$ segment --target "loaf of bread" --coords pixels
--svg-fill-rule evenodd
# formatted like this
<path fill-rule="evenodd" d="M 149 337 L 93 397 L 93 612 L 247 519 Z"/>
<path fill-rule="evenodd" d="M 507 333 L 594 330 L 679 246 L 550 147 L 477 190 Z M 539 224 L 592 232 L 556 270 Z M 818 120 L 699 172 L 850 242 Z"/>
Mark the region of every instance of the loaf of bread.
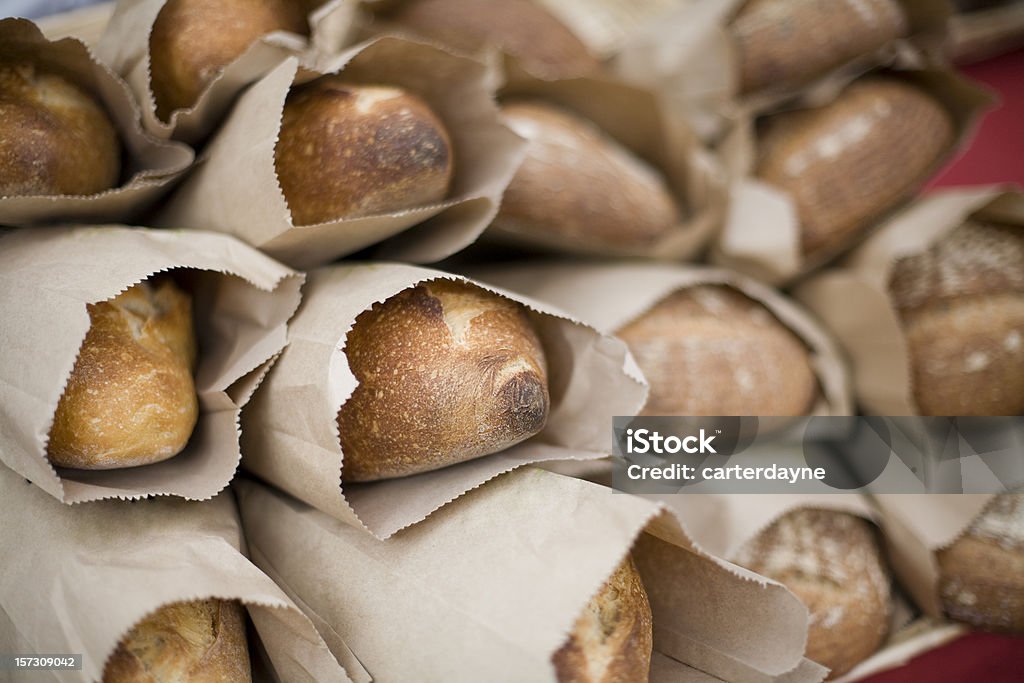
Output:
<path fill-rule="evenodd" d="M 812 509 L 797 509 L 784 515 L 742 547 L 735 560 L 737 564 L 782 583 L 806 605 L 810 614 L 806 657 L 831 669 L 830 678 L 837 678 L 876 651 L 887 635 L 892 606 L 890 577 L 872 525 L 860 517 L 841 512 Z"/>
<path fill-rule="evenodd" d="M 48 440 L 47 455 L 52 465 L 83 469 L 111 469 L 143 465 L 168 459 L 183 450 L 197 421 L 198 405 L 193 375 L 197 352 L 189 296 L 166 277 L 136 285 L 109 301 L 88 305 L 91 324 L 58 406 Z"/>
<path fill-rule="evenodd" d="M 900 316 L 908 344 L 913 398 L 921 415 L 1024 415 L 1024 229 L 969 220 L 943 237 L 925 252 L 899 259 L 894 266 L 890 282 L 891 299 Z"/>
<path fill-rule="evenodd" d="M 656 170 L 605 134 L 590 122 L 554 106 L 537 102 L 519 102 L 506 105 L 503 110 L 505 121 L 520 135 L 529 140 L 527 155 L 507 189 L 493 227 L 499 231 L 550 247 L 572 251 L 584 251 L 616 249 L 635 250 L 651 247 L 679 222 L 680 212 L 663 178 Z"/>
<path fill-rule="evenodd" d="M 733 20 L 731 30 L 738 51 L 741 92 L 746 93 L 772 87 L 791 87 L 805 83 L 857 57 L 869 54 L 908 32 L 908 22 L 899 0 L 835 0 L 829 3 L 818 0 L 748 0 Z"/>
<path fill-rule="evenodd" d="M 798 416 L 810 412 L 818 391 L 816 378 L 807 347 L 762 305 L 726 286 L 704 285 L 676 291 L 615 332 L 628 346 L 650 383 L 650 395 L 641 414 L 697 416 L 760 415 Z"/>
<path fill-rule="evenodd" d="M 802 251 L 809 260 L 830 256 L 864 232 L 872 221 L 901 201 L 921 185 L 953 142 L 954 129 L 950 115 L 937 100 L 914 86 L 894 79 L 873 77 L 851 83 L 832 103 L 816 108 L 782 113 L 769 117 L 759 131 L 759 158 L 755 175 L 791 196 L 799 219 Z"/>
<path fill-rule="evenodd" d="M 277 31 L 285 31 L 306 35 L 309 29 L 304 14 L 305 3 L 297 0 L 167 0 L 154 22 L 150 38 L 150 73 L 156 113 L 159 119 L 167 121 L 174 110 L 191 108 L 208 85 L 233 61 L 261 36 Z"/>
<path fill-rule="evenodd" d="M 173 603 L 161 608 L 138 623 L 121 642 L 105 664 L 102 683 L 251 683 L 251 671 L 245 632 L 244 609 L 237 601 L 210 599 L 191 602 Z"/>
<path fill-rule="evenodd" d="M 590 601 L 576 623 L 568 641 L 554 654 L 553 659 L 559 683 L 640 683 L 648 680 L 652 649 L 652 616 L 646 592 L 632 558 L 628 556 Z"/>
<path fill-rule="evenodd" d="M 394 87 L 347 84 L 341 76 L 329 75 L 293 89 L 286 100 L 275 158 L 278 178 L 295 225 L 310 225 L 341 218 L 395 212 L 443 200 L 447 195 L 453 172 L 453 149 L 444 124 L 421 98 Z"/>
<path fill-rule="evenodd" d="M 546 423 L 549 407 L 546 360 L 540 341 L 524 306 L 470 284 L 438 279 L 404 291 L 360 314 L 348 336 L 345 351 L 351 370 L 360 384 L 342 408 L 338 418 L 343 455 L 343 481 L 354 482 L 399 477 L 436 469 L 503 450 L 539 432 Z"/>
<path fill-rule="evenodd" d="M 1024 493 L 997 495 L 983 512 L 953 544 L 937 553 L 940 575 L 940 594 L 945 613 L 951 618 L 983 629 L 1024 634 Z"/>
<path fill-rule="evenodd" d="M 543 8 L 531 0 L 406 0 L 384 16 L 387 20 L 398 24 L 414 33 L 465 52 L 473 53 L 493 46 L 516 58 L 522 67 L 534 75 L 546 78 L 567 78 L 597 72 L 601 65 L 575 35 Z"/>
<path fill-rule="evenodd" d="M 34 195 L 91 195 L 115 187 L 119 181 L 121 162 L 121 145 L 113 123 L 102 105 L 84 90 L 62 75 L 48 71 L 29 62 L 0 62 L 0 197 Z"/>

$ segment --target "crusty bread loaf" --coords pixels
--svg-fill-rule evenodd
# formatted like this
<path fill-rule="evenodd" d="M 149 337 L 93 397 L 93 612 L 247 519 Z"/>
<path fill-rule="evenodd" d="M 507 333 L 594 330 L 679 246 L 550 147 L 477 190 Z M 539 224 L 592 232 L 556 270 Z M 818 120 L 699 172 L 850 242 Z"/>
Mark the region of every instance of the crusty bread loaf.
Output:
<path fill-rule="evenodd" d="M 890 287 L 893 303 L 900 315 L 909 347 L 914 402 L 922 415 L 1024 415 L 1024 229 L 970 221 L 947 234 L 925 252 L 899 259 L 893 268 Z"/>
<path fill-rule="evenodd" d="M 419 97 L 398 88 L 349 84 L 339 76 L 325 76 L 292 90 L 286 101 L 276 153 L 277 176 L 296 225 L 310 225 L 340 218 L 394 212 L 439 201 L 446 197 L 453 175 L 453 148 L 444 124 Z"/>
<path fill-rule="evenodd" d="M 553 659 L 559 683 L 640 683 L 648 680 L 652 648 L 652 616 L 646 592 L 632 558 L 628 556 L 590 601 L 576 623 L 568 641 L 554 654 Z"/>
<path fill-rule="evenodd" d="M 950 618 L 989 630 L 1024 633 L 1024 493 L 997 495 L 962 536 L 951 545 L 937 553 L 940 572 L 940 594 L 944 610 Z"/>
<path fill-rule="evenodd" d="M 829 3 L 818 0 L 749 0 L 733 20 L 731 27 L 739 55 L 741 91 L 745 93 L 771 87 L 796 86 L 860 56 L 870 54 L 887 43 L 906 34 L 909 25 L 899 0 L 835 0 Z"/>
<path fill-rule="evenodd" d="M 251 683 L 251 671 L 245 632 L 244 608 L 236 601 L 211 599 L 191 602 L 173 603 L 161 608 L 138 623 L 122 641 L 105 664 L 103 683 Z"/>
<path fill-rule="evenodd" d="M 725 286 L 704 285 L 678 290 L 615 332 L 627 344 L 650 383 L 650 394 L 642 415 L 722 416 L 733 415 L 802 415 L 810 411 L 817 392 L 817 383 L 807 347 L 762 305 Z"/>
<path fill-rule="evenodd" d="M 791 511 L 780 518 L 742 547 L 735 562 L 783 584 L 808 607 L 810 618 L 806 657 L 831 669 L 830 678 L 838 677 L 869 656 L 880 646 L 888 632 L 891 607 L 891 580 L 872 525 L 860 517 L 842 512 L 803 508 Z"/>
<path fill-rule="evenodd" d="M 92 96 L 63 76 L 46 71 L 29 62 L 0 63 L 0 196 L 47 195 L 91 195 L 114 187 L 118 184 L 121 162 L 121 146 L 116 130 L 106 111 Z"/>
<path fill-rule="evenodd" d="M 150 67 L 151 83 L 158 118 L 166 122 L 174 110 L 191 108 L 205 88 L 233 61 L 260 37 L 275 31 L 286 31 L 305 35 L 309 30 L 303 11 L 305 3 L 294 0 L 167 0 L 155 20 L 150 37 Z"/>
<path fill-rule="evenodd" d="M 893 79 L 874 77 L 852 83 L 831 103 L 819 108 L 781 113 L 768 118 L 759 132 L 759 159 L 755 175 L 792 196 L 800 223 L 802 249 L 807 258 L 828 257 L 864 231 L 870 222 L 914 192 L 953 143 L 952 118 L 938 101 L 915 86 Z"/>
<path fill-rule="evenodd" d="M 546 361 L 541 343 L 524 306 L 472 285 L 438 279 L 404 291 L 360 314 L 348 336 L 345 350 L 349 365 L 359 384 L 351 398 L 343 405 L 338 418 L 343 454 L 343 481 L 351 482 L 398 477 L 428 471 L 503 450 L 539 432 L 546 423 L 549 407 Z"/>
<path fill-rule="evenodd" d="M 663 177 L 653 168 L 609 137 L 588 121 L 552 105 L 532 101 L 507 104 L 503 110 L 505 119 L 516 132 L 529 140 L 527 155 L 506 191 L 493 229 L 544 245 L 574 251 L 617 249 L 642 249 L 653 245 L 676 225 L 681 216 Z"/>
<path fill-rule="evenodd" d="M 566 78 L 597 72 L 601 65 L 576 36 L 542 7 L 531 0 L 406 0 L 386 15 L 388 19 L 418 34 L 462 51 L 475 52 L 485 48 L 496 47 L 516 58 L 522 67 L 534 75 L 546 78 Z"/>
<path fill-rule="evenodd" d="M 196 359 L 196 345 L 191 312 L 191 299 L 167 277 L 133 286 L 110 301 L 88 305 L 91 324 L 57 408 L 47 447 L 47 456 L 53 465 L 84 469 L 107 469 L 137 466 L 165 460 L 179 453 L 185 446 L 197 421 L 198 405 L 192 374 Z"/>

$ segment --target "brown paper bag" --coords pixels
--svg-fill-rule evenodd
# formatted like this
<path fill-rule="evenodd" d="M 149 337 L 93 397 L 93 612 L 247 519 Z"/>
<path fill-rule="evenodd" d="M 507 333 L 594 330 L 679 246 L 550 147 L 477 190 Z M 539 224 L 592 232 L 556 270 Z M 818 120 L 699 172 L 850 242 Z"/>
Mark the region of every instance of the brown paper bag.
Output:
<path fill-rule="evenodd" d="M 298 306 L 303 277 L 229 237 L 208 233 L 105 226 L 16 231 L 0 240 L 0 302 L 5 352 L 0 367 L 0 460 L 60 500 L 69 503 L 116 497 L 131 498 L 163 494 L 206 500 L 227 486 L 240 460 L 238 428 L 239 409 L 248 399 L 249 389 L 239 391 L 232 385 L 281 351 L 286 339 L 285 324 Z M 86 304 L 107 300 L 148 276 L 172 269 L 191 269 L 195 323 L 200 353 L 195 377 L 200 409 L 199 421 L 185 450 L 169 460 L 141 467 L 99 471 L 55 469 L 44 456 L 54 414 L 89 326 Z"/>
<path fill-rule="evenodd" d="M 270 489 L 243 479 L 236 483 L 244 525 L 253 557 L 316 622 L 345 641 L 375 681 L 443 680 L 448 681 L 556 681 L 551 656 L 561 646 L 587 602 L 631 548 L 653 609 L 654 650 L 670 660 L 656 662 L 656 671 L 679 670 L 671 659 L 728 681 L 821 680 L 824 670 L 802 660 L 807 614 L 792 595 L 777 585 L 726 563 L 717 562 L 696 551 L 674 517 L 652 502 L 528 467 L 483 485 L 421 523 L 382 543 L 352 527 Z"/>
<path fill-rule="evenodd" d="M 763 305 L 807 345 L 820 385 L 820 398 L 812 411 L 818 415 L 849 415 L 853 411 L 845 367 L 832 340 L 805 311 L 775 291 L 748 278 L 720 269 L 652 264 L 609 264 L 579 265 L 534 263 L 525 265 L 469 268 L 470 275 L 562 308 L 609 334 L 641 315 L 658 302 L 679 289 L 704 284 L 729 285 Z"/>
<path fill-rule="evenodd" d="M 499 122 L 493 97 L 496 75 L 492 67 L 429 46 L 393 38 L 384 38 L 359 45 L 319 65 L 316 72 L 300 70 L 297 59 L 288 59 L 251 87 L 239 100 L 229 119 L 205 150 L 204 159 L 157 219 L 159 225 L 198 225 L 235 235 L 296 268 L 320 265 L 401 233 L 384 251 L 389 258 L 420 262 L 440 260 L 472 242 L 495 215 L 500 198 L 521 158 L 523 141 Z M 335 220 L 310 226 L 294 226 L 277 179 L 274 160 L 285 97 L 292 84 L 306 82 L 323 73 L 340 73 L 355 83 L 397 85 L 421 97 L 442 120 L 452 139 L 455 172 L 448 198 L 441 202 L 388 214 Z"/>
<path fill-rule="evenodd" d="M 753 121 L 747 120 L 745 131 L 737 131 L 730 145 L 728 165 L 734 178 L 728 219 L 711 252 L 711 261 L 746 273 L 772 284 L 786 284 L 835 258 L 861 241 L 876 226 L 887 220 L 898 207 L 886 211 L 869 221 L 839 248 L 811 259 L 804 258 L 800 247 L 799 222 L 793 201 L 787 193 L 747 175 L 751 173 L 756 162 L 756 136 L 752 130 Z M 966 146 L 983 111 L 993 103 L 991 93 L 952 71 L 921 70 L 917 71 L 895 71 L 890 73 L 916 85 L 942 103 L 952 117 L 954 125 L 954 143 L 919 182 L 922 186 L 930 175 L 938 170 Z M 834 79 L 792 106 L 820 106 L 833 100 L 848 82 Z M 900 204 L 905 205 L 913 196 L 907 196 Z"/>
<path fill-rule="evenodd" d="M 289 344 L 243 414 L 244 466 L 267 481 L 333 516 L 384 539 L 495 476 L 528 463 L 571 457 L 575 459 L 603 457 L 610 445 L 611 416 L 636 411 L 646 398 L 646 386 L 623 344 L 547 306 L 497 290 L 491 290 L 523 303 L 530 311 L 547 355 L 551 404 L 547 425 L 538 435 L 505 451 L 430 472 L 372 483 L 344 484 L 341 479 L 343 457 L 337 423 L 338 413 L 357 385 L 344 354 L 345 338 L 357 316 L 375 304 L 422 282 L 439 278 L 464 279 L 437 271 L 395 264 L 352 264 L 311 271 L 304 293 L 304 303 L 289 326 Z"/>
<path fill-rule="evenodd" d="M 161 142 L 143 131 L 139 123 L 139 109 L 125 83 L 95 57 L 84 44 L 72 37 L 52 42 L 28 19 L 0 19 L 0 59 L 7 61 L 28 60 L 61 74 L 96 97 L 109 113 L 123 148 L 121 177 L 119 186 L 97 194 L 81 196 L 0 196 L 0 224 L 23 225 L 72 220 L 90 222 L 125 220 L 137 216 L 171 188 L 173 182 L 192 164 L 194 152 L 181 143 Z"/>
<path fill-rule="evenodd" d="M 918 413 L 912 394 L 908 345 L 888 291 L 892 268 L 898 258 L 920 253 L 973 215 L 1024 229 L 1024 196 L 1018 191 L 1002 191 L 998 188 L 986 187 L 938 191 L 918 201 L 891 217 L 859 247 L 838 263 L 800 285 L 795 292 L 797 297 L 814 311 L 840 342 L 851 361 L 852 376 L 858 402 L 868 413 L 886 415 L 914 415 Z"/>
<path fill-rule="evenodd" d="M 0 652 L 20 654 L 82 654 L 82 670 L 35 671 L 26 678 L 35 681 L 99 681 L 106 661 L 132 626 L 156 609 L 173 602 L 212 598 L 240 600 L 246 607 L 259 639 L 248 637 L 253 664 L 261 650 L 267 654 L 274 681 L 321 683 L 350 681 L 308 619 L 280 588 L 241 554 L 244 542 L 232 493 L 226 492 L 202 504 L 164 498 L 132 502 L 108 501 L 70 507 L 60 504 L 7 468 L 0 465 L 0 500 L 4 500 L 4 522 L 0 527 L 0 553 L 4 558 L 4 570 L 0 575 Z"/>
<path fill-rule="evenodd" d="M 221 121 L 240 91 L 263 76 L 290 56 L 300 56 L 313 62 L 320 52 L 335 48 L 345 42 L 355 5 L 349 0 L 325 0 L 308 15 L 310 37 L 279 30 L 258 40 L 219 73 L 191 108 L 173 111 L 168 122 L 157 118 L 150 79 L 150 37 L 154 23 L 167 0 L 119 0 L 96 49 L 99 58 L 127 81 L 142 109 L 142 122 L 146 129 L 159 138 L 171 138 L 195 144 L 206 138 Z"/>

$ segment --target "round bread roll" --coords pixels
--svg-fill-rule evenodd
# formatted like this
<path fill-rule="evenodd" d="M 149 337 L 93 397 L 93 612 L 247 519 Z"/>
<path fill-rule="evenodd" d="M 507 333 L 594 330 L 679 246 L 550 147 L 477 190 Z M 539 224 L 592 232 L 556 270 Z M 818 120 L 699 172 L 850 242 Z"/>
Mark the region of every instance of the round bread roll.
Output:
<path fill-rule="evenodd" d="M 680 290 L 670 295 L 615 332 L 627 345 L 650 383 L 650 394 L 642 415 L 727 416 L 731 415 L 794 416 L 808 414 L 819 390 L 807 347 L 762 305 L 726 286 L 704 285 Z"/>
<path fill-rule="evenodd" d="M 941 575 L 939 588 L 944 611 L 950 618 L 989 630 L 1024 633 L 1024 493 L 997 495 L 965 533 L 950 546 L 936 553 Z"/>
<path fill-rule="evenodd" d="M 292 90 L 285 104 L 275 160 L 278 178 L 295 225 L 310 225 L 340 218 L 395 212 L 439 201 L 447 196 L 453 173 L 452 144 L 443 123 L 420 98 L 398 88 L 348 84 L 339 76 L 325 76 Z"/>
<path fill-rule="evenodd" d="M 537 76 L 551 79 L 573 77 L 600 71 L 600 63 L 574 34 L 543 8 L 531 0 L 408 0 L 386 15 L 388 19 L 418 34 L 463 51 L 474 52 L 493 46 L 516 58 L 524 69 Z"/>
<path fill-rule="evenodd" d="M 88 195 L 98 193 L 116 186 L 119 180 L 121 161 L 121 145 L 113 124 L 104 108 L 90 95 L 64 77 L 44 70 L 28 62 L 0 63 L 0 197 L 32 195 Z"/>
<path fill-rule="evenodd" d="M 260 37 L 275 31 L 285 31 L 305 35 L 309 30 L 304 14 L 305 3 L 294 0 L 167 0 L 154 22 L 150 38 L 150 64 L 151 84 L 158 118 L 166 122 L 174 110 L 191 108 L 205 89 L 222 71 Z"/>
<path fill-rule="evenodd" d="M 891 608 L 891 580 L 872 526 L 862 518 L 841 512 L 805 508 L 794 510 L 781 517 L 740 549 L 736 563 L 783 584 L 807 606 L 810 615 L 806 657 L 831 669 L 829 679 L 841 676 L 878 649 L 888 633 Z"/>
<path fill-rule="evenodd" d="M 586 120 L 553 106 L 535 102 L 520 102 L 506 105 L 503 110 L 505 120 L 515 132 L 529 140 L 527 155 L 504 195 L 499 213 L 493 224 L 494 229 L 547 246 L 578 251 L 610 249 L 642 249 L 653 245 L 677 225 L 681 214 L 663 178 L 657 171 Z"/>
<path fill-rule="evenodd" d="M 889 285 L 893 303 L 901 318 L 909 349 L 914 402 L 921 414 L 949 416 L 1024 415 L 1024 230 L 970 221 L 947 234 L 925 252 L 897 260 Z"/>
<path fill-rule="evenodd" d="M 152 282 L 141 282 L 109 301 L 88 305 L 91 324 L 57 408 L 47 447 L 47 457 L 56 466 L 95 470 L 139 466 L 168 459 L 183 450 L 197 421 L 198 403 L 192 374 L 197 356 L 190 297 L 165 277 Z"/>
<path fill-rule="evenodd" d="M 749 0 L 733 20 L 731 29 L 739 54 L 741 91 L 745 93 L 771 87 L 800 85 L 857 57 L 874 52 L 886 44 L 905 35 L 908 29 L 907 20 L 899 0 L 836 0 L 832 2 L 817 0 Z"/>
<path fill-rule="evenodd" d="M 628 556 L 590 601 L 576 623 L 568 640 L 552 657 L 559 683 L 627 683 L 648 681 L 653 639 L 652 632 L 652 616 L 646 592 L 632 558 Z"/>
<path fill-rule="evenodd" d="M 549 407 L 546 361 L 541 343 L 524 306 L 467 283 L 437 280 L 410 288 L 360 314 L 348 336 L 345 353 L 359 385 L 342 408 L 338 418 L 343 454 L 343 479 L 348 482 L 370 481 L 425 472 L 506 449 L 538 433 L 546 423 Z"/>
<path fill-rule="evenodd" d="M 782 113 L 769 117 L 759 132 L 759 159 L 755 175 L 793 197 L 799 221 L 802 250 L 808 259 L 830 256 L 866 229 L 870 221 L 896 205 L 918 187 L 953 143 L 954 130 L 951 117 L 939 102 L 913 85 L 890 79 L 874 77 L 854 82 L 829 104 L 822 107 Z"/>
<path fill-rule="evenodd" d="M 138 623 L 121 642 L 105 664 L 102 682 L 110 683 L 251 683 L 251 671 L 245 632 L 245 620 L 242 606 L 238 602 L 212 599 L 190 602 L 173 603 L 161 608 Z"/>

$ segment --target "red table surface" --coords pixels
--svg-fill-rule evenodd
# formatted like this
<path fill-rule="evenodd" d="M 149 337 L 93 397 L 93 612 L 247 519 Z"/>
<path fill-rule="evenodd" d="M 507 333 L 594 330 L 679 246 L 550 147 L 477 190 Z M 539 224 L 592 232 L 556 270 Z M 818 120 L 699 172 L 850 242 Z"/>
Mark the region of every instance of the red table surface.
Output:
<path fill-rule="evenodd" d="M 929 188 L 992 184 L 1012 182 L 1024 187 L 1024 48 L 984 62 L 961 67 L 962 72 L 998 92 L 1001 101 L 997 108 L 984 117 L 975 137 L 964 154 L 952 162 L 929 184 Z M 898 683 L 913 682 L 932 683 L 1021 683 L 1024 679 L 1024 638 L 983 633 L 971 633 L 913 659 L 906 665 L 866 678 L 869 683 Z"/>

